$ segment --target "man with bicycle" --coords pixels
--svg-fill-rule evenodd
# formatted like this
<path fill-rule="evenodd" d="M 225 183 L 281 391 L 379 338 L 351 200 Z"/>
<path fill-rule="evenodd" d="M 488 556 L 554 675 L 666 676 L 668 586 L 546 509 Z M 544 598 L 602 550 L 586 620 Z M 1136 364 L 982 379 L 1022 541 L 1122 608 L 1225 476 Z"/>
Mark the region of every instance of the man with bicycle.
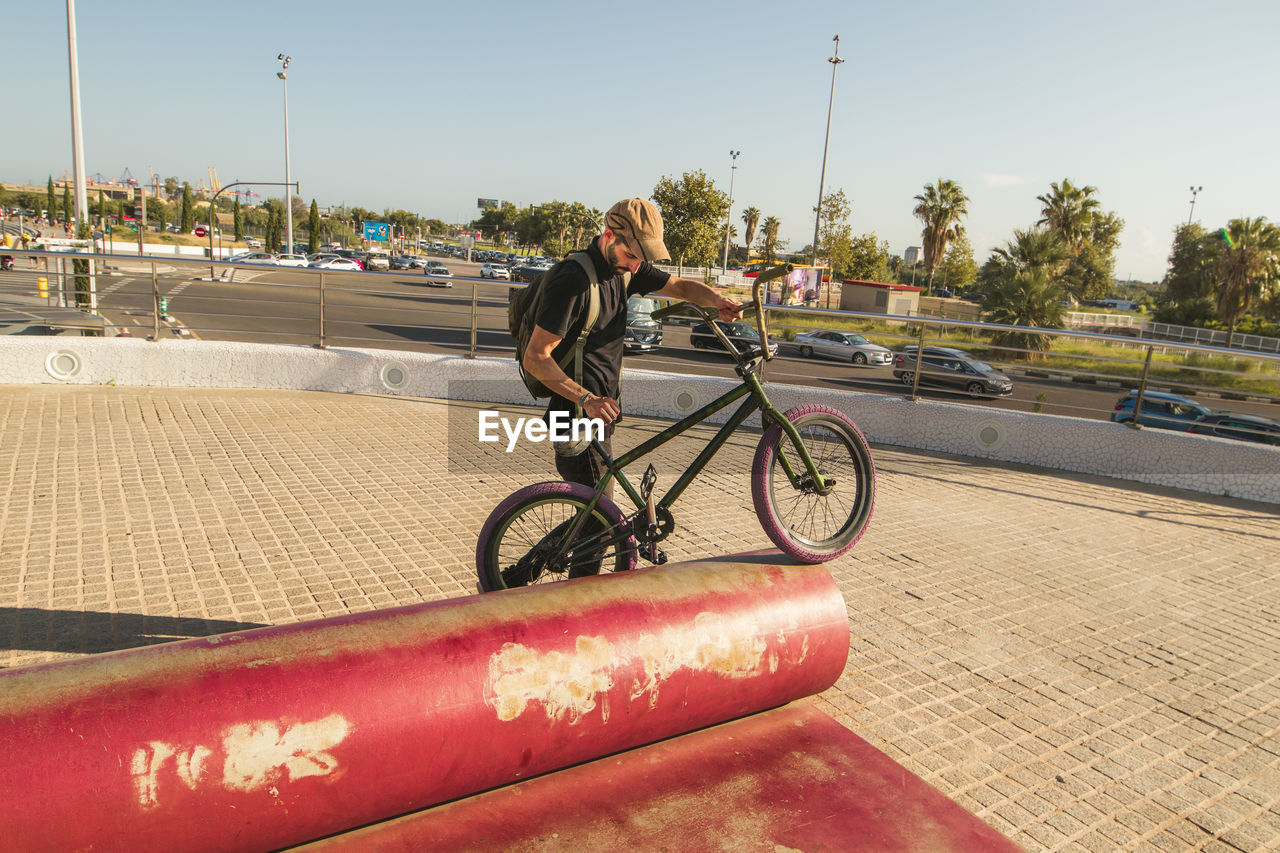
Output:
<path fill-rule="evenodd" d="M 675 277 L 652 266 L 671 257 L 663 241 L 663 220 L 656 206 L 644 199 L 633 198 L 618 202 L 604 216 L 604 231 L 585 249 L 599 279 L 599 316 L 584 345 L 580 379 L 568 375 L 558 363 L 581 333 L 585 323 L 591 283 L 587 272 L 578 263 L 561 263 L 549 275 L 536 324 L 521 360 L 525 369 L 553 392 L 546 417 L 561 411 L 572 417 L 577 408 L 587 418 L 597 418 L 605 424 L 605 437 L 601 444 L 612 455 L 611 436 L 620 417 L 619 386 L 629 297 L 651 294 L 690 302 L 717 310 L 722 320 L 735 320 L 741 316 L 741 306 L 700 281 Z M 604 462 L 597 450 L 582 443 L 555 443 L 557 471 L 564 480 L 594 487 L 605 472 Z"/>

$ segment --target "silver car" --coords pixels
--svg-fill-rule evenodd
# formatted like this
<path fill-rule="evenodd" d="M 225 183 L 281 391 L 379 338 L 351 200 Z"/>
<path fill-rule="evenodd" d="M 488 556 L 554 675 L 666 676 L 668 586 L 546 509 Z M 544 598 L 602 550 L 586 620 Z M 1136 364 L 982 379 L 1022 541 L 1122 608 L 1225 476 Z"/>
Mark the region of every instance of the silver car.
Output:
<path fill-rule="evenodd" d="M 800 355 L 807 358 L 814 357 L 828 358 L 860 365 L 890 365 L 893 360 L 893 352 L 887 348 L 870 342 L 859 334 L 835 330 L 821 330 L 796 334 L 793 343 L 799 350 Z"/>

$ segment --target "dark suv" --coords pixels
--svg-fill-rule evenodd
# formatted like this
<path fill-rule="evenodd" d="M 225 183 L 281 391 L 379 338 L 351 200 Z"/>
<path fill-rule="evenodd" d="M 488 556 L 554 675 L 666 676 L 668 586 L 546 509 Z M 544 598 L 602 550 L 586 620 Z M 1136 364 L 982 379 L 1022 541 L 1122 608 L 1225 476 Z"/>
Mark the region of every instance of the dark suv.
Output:
<path fill-rule="evenodd" d="M 925 347 L 923 353 L 923 366 L 919 369 L 921 385 L 930 385 L 961 390 L 975 398 L 987 398 L 1012 395 L 1013 385 L 1010 379 L 983 362 L 975 360 L 967 353 L 957 349 L 942 347 Z M 894 357 L 893 376 L 905 385 L 913 385 L 917 369 L 916 346 L 908 346 Z"/>
<path fill-rule="evenodd" d="M 736 350 L 740 353 L 750 356 L 753 351 L 760 352 L 760 338 L 756 329 L 744 322 L 730 322 L 715 320 L 716 324 L 724 333 Z M 692 327 L 690 334 L 691 345 L 696 349 L 713 349 L 725 352 L 723 345 L 707 323 L 703 322 Z M 775 342 L 769 342 L 770 356 L 776 355 L 778 346 Z"/>

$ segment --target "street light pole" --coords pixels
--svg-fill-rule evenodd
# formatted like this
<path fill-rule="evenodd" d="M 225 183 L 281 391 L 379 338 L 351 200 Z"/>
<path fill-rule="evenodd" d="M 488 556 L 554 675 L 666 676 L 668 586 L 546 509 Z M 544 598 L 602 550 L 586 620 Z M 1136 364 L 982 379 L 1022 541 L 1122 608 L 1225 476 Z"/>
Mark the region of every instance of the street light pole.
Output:
<path fill-rule="evenodd" d="M 287 95 L 287 70 L 292 58 L 282 53 L 277 56 L 282 63 L 282 71 L 277 73 L 278 78 L 282 80 L 283 86 L 284 121 L 285 165 L 286 253 L 290 254 L 294 252 L 293 229 L 290 187 L 291 183 L 290 168 Z"/>
<path fill-rule="evenodd" d="M 736 175 L 736 160 L 741 152 L 732 150 L 729 152 L 732 159 L 731 174 L 731 181 L 729 199 L 729 208 L 726 214 L 726 219 L 724 252 L 722 264 L 722 274 L 727 274 L 727 258 L 729 247 L 729 243 L 733 197 L 733 193 L 734 179 Z"/>
<path fill-rule="evenodd" d="M 1190 190 L 1192 194 L 1192 198 L 1190 204 L 1190 210 L 1187 223 L 1188 227 L 1191 223 L 1194 210 L 1197 194 L 1203 190 L 1203 186 L 1190 186 Z"/>
<path fill-rule="evenodd" d="M 834 93 L 834 87 L 837 65 L 845 61 L 838 57 L 839 38 L 837 34 L 833 39 L 835 43 L 835 53 L 828 60 L 833 66 L 826 131 L 818 200 L 812 249 L 812 266 L 817 267 L 818 247 L 818 241 L 821 218 L 821 208 L 825 183 L 825 171 L 827 159 Z"/>
<path fill-rule="evenodd" d="M 73 157 L 74 183 L 74 219 L 75 227 L 74 236 L 81 237 L 80 226 L 87 223 L 87 192 L 82 135 L 79 89 L 76 30 L 74 0 L 67 0 L 67 16 Z M 65 211 L 68 221 L 72 222 L 72 211 Z"/>

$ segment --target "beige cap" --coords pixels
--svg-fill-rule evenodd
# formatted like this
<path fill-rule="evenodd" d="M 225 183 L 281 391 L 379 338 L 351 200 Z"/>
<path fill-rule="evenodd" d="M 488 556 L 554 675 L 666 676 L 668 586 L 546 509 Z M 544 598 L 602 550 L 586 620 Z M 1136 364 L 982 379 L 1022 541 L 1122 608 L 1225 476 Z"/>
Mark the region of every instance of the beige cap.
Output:
<path fill-rule="evenodd" d="M 654 204 L 642 198 L 630 198 L 617 203 L 605 214 L 604 225 L 623 241 L 629 249 L 643 260 L 654 263 L 670 259 L 670 254 L 663 241 L 663 221 L 660 213 Z"/>

